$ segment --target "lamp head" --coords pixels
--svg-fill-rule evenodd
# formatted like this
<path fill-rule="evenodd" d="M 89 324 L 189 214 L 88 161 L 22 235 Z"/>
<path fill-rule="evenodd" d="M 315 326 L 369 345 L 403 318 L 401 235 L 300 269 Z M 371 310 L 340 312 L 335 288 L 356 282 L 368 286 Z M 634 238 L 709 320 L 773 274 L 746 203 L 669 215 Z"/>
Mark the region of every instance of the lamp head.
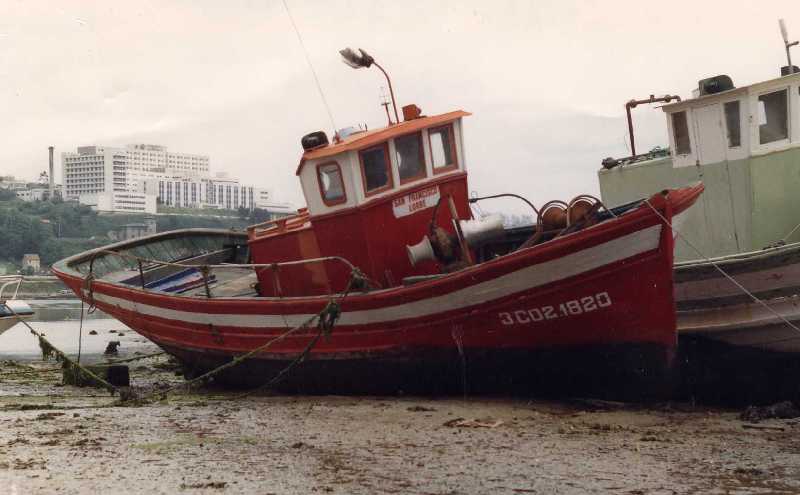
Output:
<path fill-rule="evenodd" d="M 358 49 L 360 54 L 351 48 L 347 48 L 339 51 L 343 62 L 351 67 L 356 69 L 361 68 L 369 68 L 375 59 L 362 49 Z"/>

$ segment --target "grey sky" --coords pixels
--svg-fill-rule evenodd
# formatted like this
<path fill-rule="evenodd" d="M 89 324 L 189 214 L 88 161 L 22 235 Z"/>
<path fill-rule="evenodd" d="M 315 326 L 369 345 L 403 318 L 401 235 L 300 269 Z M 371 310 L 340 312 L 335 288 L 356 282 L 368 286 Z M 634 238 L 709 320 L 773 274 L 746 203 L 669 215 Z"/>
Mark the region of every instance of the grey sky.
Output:
<path fill-rule="evenodd" d="M 597 190 L 595 173 L 603 156 L 626 154 L 623 103 L 631 98 L 670 92 L 687 97 L 700 78 L 727 72 L 738 86 L 774 77 L 785 60 L 776 19 L 784 17 L 794 39 L 800 38 L 800 9 L 796 0 L 749 2 L 600 2 L 578 1 L 526 2 L 336 1 L 306 2 L 287 0 L 331 107 L 337 128 L 366 122 L 372 128 L 386 123 L 378 102 L 383 79 L 376 69 L 354 71 L 340 62 L 337 50 L 350 45 L 364 47 L 391 73 L 399 104 L 417 103 L 427 115 L 462 108 L 475 114 L 465 122 L 471 187 L 483 195 L 507 190 L 528 196 L 537 203 Z M 58 154 L 80 145 L 143 142 L 166 145 L 176 151 L 210 154 L 212 168 L 275 190 L 279 198 L 303 204 L 294 173 L 301 152 L 299 137 L 313 130 L 333 131 L 281 0 L 92 2 L 0 0 L 0 100 L 5 118 L 0 119 L 0 173 L 32 178 L 46 168 L 47 145 L 54 145 Z M 666 142 L 663 116 L 656 110 L 636 109 L 639 150 Z"/>

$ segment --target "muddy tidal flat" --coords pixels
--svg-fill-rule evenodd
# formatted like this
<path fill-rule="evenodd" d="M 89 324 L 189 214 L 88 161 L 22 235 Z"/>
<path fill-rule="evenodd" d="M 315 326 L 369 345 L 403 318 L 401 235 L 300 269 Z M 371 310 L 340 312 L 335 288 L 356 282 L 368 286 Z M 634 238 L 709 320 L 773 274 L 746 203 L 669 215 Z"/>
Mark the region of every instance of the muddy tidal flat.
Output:
<path fill-rule="evenodd" d="M 767 419 L 754 423 L 740 419 L 740 410 L 713 409 L 681 403 L 652 404 L 647 406 L 588 400 L 549 401 L 524 398 L 277 396 L 202 388 L 170 393 L 166 399 L 140 406 L 112 407 L 114 398 L 99 389 L 63 386 L 57 365 L 33 355 L 2 357 L 0 364 L 0 494 L 40 493 L 331 493 L 340 494 L 605 493 L 638 494 L 706 493 L 800 493 L 800 419 Z M 132 384 L 142 391 L 163 389 L 181 381 L 164 355 L 129 362 Z M 121 358 L 135 357 L 158 351 L 150 344 L 133 339 L 123 342 Z M 103 330 L 101 321 L 88 345 L 99 348 L 121 330 Z M 89 354 L 90 361 L 103 359 L 97 354 Z"/>

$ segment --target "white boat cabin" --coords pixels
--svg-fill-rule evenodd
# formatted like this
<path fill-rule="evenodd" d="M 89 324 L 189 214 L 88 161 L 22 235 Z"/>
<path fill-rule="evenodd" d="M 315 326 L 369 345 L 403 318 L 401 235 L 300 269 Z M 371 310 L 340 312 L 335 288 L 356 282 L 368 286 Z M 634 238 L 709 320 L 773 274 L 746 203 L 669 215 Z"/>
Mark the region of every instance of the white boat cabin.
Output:
<path fill-rule="evenodd" d="M 666 116 L 670 148 L 669 156 L 651 153 L 607 165 L 597 173 L 603 201 L 612 206 L 635 200 L 666 188 L 680 187 L 700 180 L 705 186 L 705 192 L 683 221 L 682 234 L 706 256 L 720 256 L 757 250 L 780 241 L 787 242 L 800 241 L 800 229 L 795 229 L 800 219 L 796 212 L 800 211 L 800 122 L 800 72 L 737 88 L 727 75 L 701 80 L 695 98 L 663 106 Z M 676 244 L 676 260 L 683 261 L 700 257 L 695 249 L 679 240 Z"/>
<path fill-rule="evenodd" d="M 317 147 L 307 147 L 297 170 L 310 216 L 314 217 L 353 208 L 412 189 L 466 169 L 461 118 L 471 114 L 460 110 L 430 117 L 418 116 L 387 127 L 369 131 L 356 131 L 339 138 L 339 132 L 331 145 L 325 137 Z"/>
<path fill-rule="evenodd" d="M 800 146 L 800 72 L 795 74 L 739 88 L 733 88 L 729 78 L 722 76 L 701 81 L 700 90 L 695 90 L 696 98 L 664 106 L 669 131 L 670 147 L 674 167 L 702 165 L 747 158 L 790 148 Z M 712 81 L 711 86 L 723 90 L 718 92 L 703 92 L 703 81 Z"/>

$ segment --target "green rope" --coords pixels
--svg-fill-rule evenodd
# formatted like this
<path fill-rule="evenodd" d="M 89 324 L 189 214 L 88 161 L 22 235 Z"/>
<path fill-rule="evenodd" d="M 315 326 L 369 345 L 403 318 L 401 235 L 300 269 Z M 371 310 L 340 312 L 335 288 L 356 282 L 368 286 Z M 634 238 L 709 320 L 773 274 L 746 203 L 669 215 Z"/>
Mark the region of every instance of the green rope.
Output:
<path fill-rule="evenodd" d="M 354 268 L 351 273 L 351 277 L 343 294 L 338 299 L 333 297 L 319 313 L 312 316 L 302 323 L 288 330 L 280 335 L 216 368 L 190 380 L 164 390 L 154 392 L 146 396 L 135 399 L 135 405 L 142 405 L 156 397 L 163 399 L 170 393 L 181 388 L 188 387 L 212 377 L 226 370 L 234 367 L 266 349 L 275 343 L 284 339 L 301 329 L 308 328 L 316 319 L 318 331 L 305 348 L 290 364 L 265 384 L 243 395 L 247 395 L 255 391 L 272 385 L 278 381 L 296 365 L 304 361 L 321 337 L 329 338 L 336 323 L 341 315 L 340 303 L 346 298 L 355 287 L 367 283 L 367 278 L 358 268 Z M 125 399 L 121 397 L 119 402 L 124 403 Z"/>
<path fill-rule="evenodd" d="M 230 361 L 218 367 L 192 379 L 163 390 L 157 391 L 143 397 L 135 398 L 135 403 L 131 405 L 142 405 L 147 403 L 154 398 L 158 398 L 162 400 L 170 393 L 185 387 L 189 387 L 197 383 L 208 379 L 228 369 L 236 366 L 258 353 L 266 349 L 275 343 L 285 339 L 290 335 L 301 329 L 306 328 L 312 322 L 320 316 L 314 315 L 303 323 L 289 330 L 244 354 L 236 357 Z M 123 404 L 130 401 L 120 396 L 119 404 Z"/>
<path fill-rule="evenodd" d="M 129 358 L 113 360 L 108 360 L 106 364 L 114 365 L 117 364 L 131 362 L 145 359 L 158 356 L 165 354 L 165 352 L 163 351 L 137 356 Z"/>
<path fill-rule="evenodd" d="M 108 391 L 112 394 L 122 392 L 119 388 L 104 380 L 89 370 L 72 360 L 65 354 L 53 345 L 41 334 L 37 332 L 17 313 L 3 301 L 1 302 L 9 312 L 14 315 L 19 322 L 26 326 L 33 335 L 38 338 L 44 361 L 53 357 L 62 364 L 62 368 L 68 373 L 72 373 L 84 376 L 89 381 L 95 383 Z"/>

